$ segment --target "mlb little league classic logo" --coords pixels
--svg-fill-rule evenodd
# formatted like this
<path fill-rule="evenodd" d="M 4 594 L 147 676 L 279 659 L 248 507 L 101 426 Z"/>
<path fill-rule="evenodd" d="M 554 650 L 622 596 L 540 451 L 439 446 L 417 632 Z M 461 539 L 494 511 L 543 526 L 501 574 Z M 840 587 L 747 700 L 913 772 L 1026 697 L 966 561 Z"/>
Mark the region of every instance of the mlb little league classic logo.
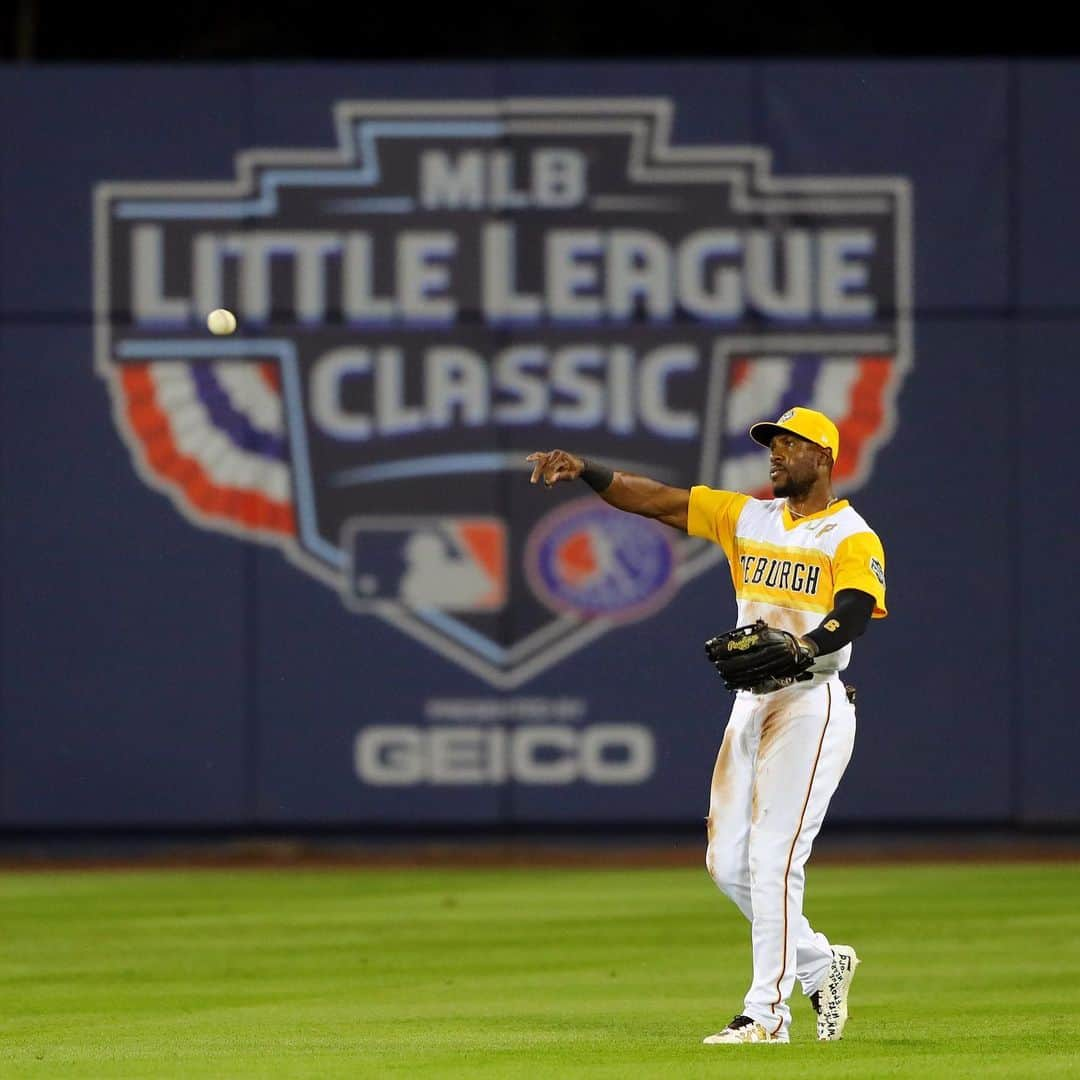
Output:
<path fill-rule="evenodd" d="M 339 102 L 332 110 L 335 139 L 324 149 L 249 149 L 238 151 L 234 178 L 224 182 L 103 181 L 95 191 L 94 245 L 97 370 L 107 387 L 115 423 L 140 477 L 195 526 L 278 547 L 298 569 L 337 591 L 356 617 L 381 619 L 496 688 L 514 688 L 626 622 L 648 618 L 723 557 L 718 548 L 612 509 L 569 485 L 546 493 L 529 486 L 525 454 L 558 446 L 682 487 L 697 483 L 767 495 L 765 452 L 746 435 L 750 425 L 801 405 L 824 412 L 838 424 L 843 449 L 834 475 L 838 491 L 857 490 L 896 425 L 896 394 L 911 364 L 911 194 L 906 179 L 894 176 L 773 176 L 766 147 L 671 143 L 673 105 L 665 99 L 526 98 L 501 100 Z M 238 332 L 211 338 L 203 320 L 217 307 L 237 313 Z"/>

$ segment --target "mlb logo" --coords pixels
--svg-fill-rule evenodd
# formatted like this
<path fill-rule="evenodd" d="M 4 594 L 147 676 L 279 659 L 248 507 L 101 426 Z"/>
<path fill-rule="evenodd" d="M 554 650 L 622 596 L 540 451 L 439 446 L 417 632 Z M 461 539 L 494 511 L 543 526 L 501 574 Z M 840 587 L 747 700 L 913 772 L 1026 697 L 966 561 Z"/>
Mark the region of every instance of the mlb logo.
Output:
<path fill-rule="evenodd" d="M 496 612 L 506 606 L 508 591 L 506 528 L 503 522 L 494 518 L 462 518 L 428 516 L 396 519 L 381 517 L 354 517 L 345 530 L 344 545 L 350 559 L 345 600 L 351 609 L 371 612 L 389 603 L 400 605 L 413 611 L 440 611 L 464 613 Z"/>

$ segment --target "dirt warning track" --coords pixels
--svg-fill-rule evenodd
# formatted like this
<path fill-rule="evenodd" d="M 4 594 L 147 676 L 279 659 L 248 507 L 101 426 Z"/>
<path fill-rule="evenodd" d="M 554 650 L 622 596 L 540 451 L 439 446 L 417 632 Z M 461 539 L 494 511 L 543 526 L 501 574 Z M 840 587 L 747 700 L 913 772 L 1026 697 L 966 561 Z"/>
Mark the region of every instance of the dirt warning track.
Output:
<path fill-rule="evenodd" d="M 0 849 L 0 872 L 89 871 L 121 871 L 142 869 L 211 870 L 345 870 L 421 868 L 457 869 L 515 867 L 574 868 L 655 868 L 704 865 L 704 830 L 701 838 L 684 837 L 638 840 L 621 836 L 550 840 L 531 837 L 487 839 L 406 839 L 354 841 L 277 838 L 191 843 L 144 839 L 136 845 L 85 843 L 69 836 L 63 843 L 23 839 Z M 902 834 L 820 837 L 810 863 L 815 866 L 914 863 L 991 863 L 1072 862 L 1080 860 L 1080 834 Z"/>

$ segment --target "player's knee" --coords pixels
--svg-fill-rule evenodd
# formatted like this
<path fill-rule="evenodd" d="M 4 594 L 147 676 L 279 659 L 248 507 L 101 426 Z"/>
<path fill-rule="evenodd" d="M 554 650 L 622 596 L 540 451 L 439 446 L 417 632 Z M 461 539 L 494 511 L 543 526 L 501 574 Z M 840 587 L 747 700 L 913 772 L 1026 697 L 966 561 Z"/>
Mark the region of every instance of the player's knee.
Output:
<path fill-rule="evenodd" d="M 739 878 L 737 874 L 726 874 L 711 873 L 710 875 L 717 889 L 741 910 L 746 910 L 746 906 L 750 901 L 750 887 L 747 881 Z"/>
<path fill-rule="evenodd" d="M 705 854 L 705 867 L 709 875 L 715 880 L 716 876 L 715 868 L 718 848 L 716 843 L 715 828 L 715 823 L 711 813 L 706 819 L 706 834 L 707 840 Z"/>
<path fill-rule="evenodd" d="M 747 869 L 739 851 L 734 845 L 724 843 L 723 838 L 714 835 L 711 830 L 706 850 L 705 864 L 708 873 L 719 888 L 726 893 L 744 881 Z"/>
<path fill-rule="evenodd" d="M 717 873 L 715 859 L 715 850 L 713 845 L 710 841 L 706 848 L 705 855 L 705 868 L 710 877 L 717 882 Z"/>

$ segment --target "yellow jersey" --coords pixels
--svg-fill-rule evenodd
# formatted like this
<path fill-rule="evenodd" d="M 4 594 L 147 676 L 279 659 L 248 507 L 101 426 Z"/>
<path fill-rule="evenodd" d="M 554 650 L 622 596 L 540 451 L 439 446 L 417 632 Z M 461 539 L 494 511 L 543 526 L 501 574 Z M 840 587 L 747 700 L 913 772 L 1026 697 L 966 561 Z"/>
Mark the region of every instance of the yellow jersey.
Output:
<path fill-rule="evenodd" d="M 857 589 L 874 597 L 873 618 L 885 618 L 885 557 L 880 539 L 845 499 L 804 518 L 791 516 L 785 499 L 759 500 L 743 494 L 695 486 L 690 491 L 688 534 L 718 543 L 728 558 L 738 606 L 738 626 L 760 620 L 800 636 L 818 626 L 834 605 L 835 594 L 844 589 Z M 812 669 L 815 684 L 847 667 L 853 649 L 850 643 L 840 650 L 818 657 Z"/>

